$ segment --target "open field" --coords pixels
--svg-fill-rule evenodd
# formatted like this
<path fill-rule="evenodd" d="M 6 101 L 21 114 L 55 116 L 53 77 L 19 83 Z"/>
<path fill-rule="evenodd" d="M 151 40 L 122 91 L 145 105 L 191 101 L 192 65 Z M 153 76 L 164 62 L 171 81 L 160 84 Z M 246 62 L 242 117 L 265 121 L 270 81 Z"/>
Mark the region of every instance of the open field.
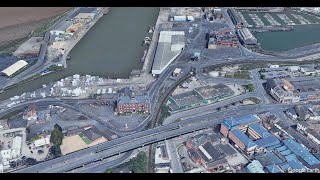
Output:
<path fill-rule="evenodd" d="M 104 138 L 100 139 L 90 144 L 89 145 L 84 142 L 82 138 L 78 135 L 73 135 L 75 136 L 64 137 L 63 142 L 61 146 L 61 151 L 63 155 L 76 151 L 89 147 L 102 143 L 108 141 Z"/>
<path fill-rule="evenodd" d="M 48 23 L 58 15 L 62 14 L 70 9 L 70 7 L 0 7 L 0 35 L 1 33 L 0 40 L 0 50 L 6 48 L 16 41 L 25 37 L 33 31 L 42 26 Z"/>

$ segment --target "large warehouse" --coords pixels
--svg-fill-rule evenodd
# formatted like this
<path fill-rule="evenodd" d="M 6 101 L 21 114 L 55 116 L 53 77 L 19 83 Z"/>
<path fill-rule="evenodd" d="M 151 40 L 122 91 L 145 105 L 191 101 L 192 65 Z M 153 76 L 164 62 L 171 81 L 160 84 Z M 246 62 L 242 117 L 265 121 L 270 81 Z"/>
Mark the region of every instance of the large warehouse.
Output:
<path fill-rule="evenodd" d="M 242 44 L 247 45 L 257 45 L 257 40 L 252 34 L 248 28 L 241 28 L 243 29 L 239 29 L 238 32 L 239 39 Z"/>
<path fill-rule="evenodd" d="M 29 64 L 27 62 L 23 60 L 20 60 L 18 61 L 5 69 L 2 71 L 1 72 L 3 75 L 9 77 L 13 75 L 14 73 L 23 68 L 27 65 Z"/>
<path fill-rule="evenodd" d="M 179 55 L 184 48 L 185 46 L 185 36 L 184 31 L 161 31 L 160 34 L 158 43 L 154 60 L 152 70 L 152 74 L 154 75 L 161 74 L 165 68 L 167 68 L 172 61 Z"/>

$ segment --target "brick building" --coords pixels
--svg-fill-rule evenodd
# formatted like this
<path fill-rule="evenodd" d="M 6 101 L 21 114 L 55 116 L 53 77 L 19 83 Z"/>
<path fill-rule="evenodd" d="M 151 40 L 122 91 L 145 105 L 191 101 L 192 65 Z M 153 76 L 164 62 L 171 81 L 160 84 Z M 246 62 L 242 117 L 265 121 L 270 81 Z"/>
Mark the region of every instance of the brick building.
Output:
<path fill-rule="evenodd" d="M 150 112 L 150 102 L 149 97 L 145 95 L 141 96 L 136 96 L 133 94 L 132 94 L 128 96 L 120 96 L 117 101 L 117 106 L 116 110 L 119 115 L 121 114 L 130 113 L 134 113 L 149 114 Z"/>

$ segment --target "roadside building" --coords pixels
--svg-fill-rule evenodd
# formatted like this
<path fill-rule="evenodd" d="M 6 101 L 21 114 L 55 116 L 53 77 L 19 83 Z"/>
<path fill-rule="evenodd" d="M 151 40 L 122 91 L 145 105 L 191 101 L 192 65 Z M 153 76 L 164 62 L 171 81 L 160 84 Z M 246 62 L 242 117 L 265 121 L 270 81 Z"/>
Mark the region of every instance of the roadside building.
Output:
<path fill-rule="evenodd" d="M 288 80 L 284 79 L 282 79 L 282 85 L 283 89 L 285 89 L 287 91 L 294 91 L 294 87 Z"/>
<path fill-rule="evenodd" d="M 315 165 L 319 166 L 320 165 L 320 161 L 315 157 L 307 150 L 304 148 L 298 143 L 293 140 L 294 139 L 289 138 L 284 140 L 283 139 L 284 145 L 286 145 L 289 150 L 291 151 L 297 156 L 303 160 L 302 163 L 308 167 L 311 168 L 315 166 Z"/>
<path fill-rule="evenodd" d="M 248 126 L 253 123 L 261 121 L 260 120 L 260 118 L 252 114 L 248 114 L 240 117 L 231 117 L 225 118 L 222 124 L 221 125 L 220 132 L 226 137 L 228 137 L 228 134 L 230 130 L 234 129 L 238 129 L 242 131 L 242 132 L 246 132 Z"/>
<path fill-rule="evenodd" d="M 132 93 L 131 95 L 127 96 L 120 96 L 117 101 L 117 106 L 116 110 L 119 115 L 129 113 L 134 113 L 149 114 L 150 112 L 150 101 L 148 95 L 136 96 Z"/>
<path fill-rule="evenodd" d="M 11 65 L 5 69 L 1 71 L 2 75 L 6 76 L 7 77 L 11 77 L 13 74 L 22 69 L 29 64 L 27 62 L 23 60 L 20 60 L 15 63 Z"/>
<path fill-rule="evenodd" d="M 289 107 L 286 111 L 286 114 L 291 118 L 295 120 L 299 117 L 298 116 L 294 108 L 292 106 L 290 109 Z"/>
<path fill-rule="evenodd" d="M 250 46 L 254 46 L 257 45 L 257 40 L 252 34 L 248 28 L 241 28 L 243 29 L 239 29 L 237 32 L 239 39 L 242 44 Z"/>
<path fill-rule="evenodd" d="M 47 135 L 47 136 L 40 139 L 34 141 L 34 145 L 36 148 L 45 146 L 50 144 L 50 135 Z"/>
<path fill-rule="evenodd" d="M 320 146 L 320 136 L 319 132 L 316 131 L 311 129 L 307 129 L 306 131 L 307 133 L 307 137 L 313 141 L 316 145 Z"/>
<path fill-rule="evenodd" d="M 40 123 L 41 124 L 46 122 L 50 120 L 50 110 L 44 110 L 42 111 L 38 111 L 37 114 L 37 123 Z"/>
<path fill-rule="evenodd" d="M 25 119 L 29 121 L 36 121 L 38 117 L 37 115 L 37 111 L 34 109 L 30 109 L 32 110 L 28 110 L 23 116 L 23 119 Z"/>
<path fill-rule="evenodd" d="M 251 163 L 246 166 L 247 171 L 250 173 L 266 173 L 263 171 L 263 167 L 259 161 L 255 160 L 254 159 Z"/>
<path fill-rule="evenodd" d="M 217 44 L 215 38 L 211 37 L 210 39 L 209 37 L 208 45 L 208 49 L 216 49 L 217 48 Z"/>
<path fill-rule="evenodd" d="M 81 133 L 80 136 L 85 142 L 87 144 L 89 144 L 99 142 L 106 142 L 107 140 L 102 134 L 96 127 L 92 127 L 92 128 L 86 130 Z"/>
<path fill-rule="evenodd" d="M 292 72 L 296 72 L 300 70 L 300 67 L 298 66 L 289 66 L 288 69 L 288 71 Z"/>
<path fill-rule="evenodd" d="M 305 106 L 301 105 L 297 105 L 294 107 L 296 112 L 299 119 L 299 120 L 303 121 L 307 121 L 305 120 L 309 119 L 310 115 L 308 112 L 307 108 Z"/>
<path fill-rule="evenodd" d="M 181 68 L 176 68 L 173 72 L 173 76 L 179 76 L 181 74 L 182 70 Z"/>
<path fill-rule="evenodd" d="M 312 126 L 307 122 L 303 121 L 299 121 L 297 124 L 297 128 L 296 128 L 298 132 L 300 132 L 305 135 L 312 141 L 317 145 L 319 146 L 320 144 L 320 137 L 319 132 L 315 131 L 314 129 L 310 128 Z"/>
<path fill-rule="evenodd" d="M 153 64 L 152 69 L 152 74 L 154 75 L 158 75 L 162 73 L 169 65 L 169 64 L 173 62 L 178 55 L 184 50 L 185 44 L 185 36 L 184 31 L 161 31 L 160 34 Z"/>
<path fill-rule="evenodd" d="M 309 66 L 305 65 L 304 66 L 300 66 L 300 70 L 303 74 L 308 76 L 311 75 L 315 75 L 316 73 L 316 72 L 313 66 Z"/>

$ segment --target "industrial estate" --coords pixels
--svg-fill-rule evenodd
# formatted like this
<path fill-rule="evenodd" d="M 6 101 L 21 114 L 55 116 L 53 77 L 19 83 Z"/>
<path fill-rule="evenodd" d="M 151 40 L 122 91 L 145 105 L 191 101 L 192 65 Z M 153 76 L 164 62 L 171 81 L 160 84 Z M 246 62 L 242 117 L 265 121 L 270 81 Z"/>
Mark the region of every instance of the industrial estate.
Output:
<path fill-rule="evenodd" d="M 242 7 L 161 7 L 155 23 L 144 29 L 146 36 L 141 39 L 143 52 L 139 58 L 126 60 L 140 62 L 141 70 L 133 69 L 129 78 L 113 78 L 89 74 L 76 74 L 53 81 L 48 81 L 39 88 L 1 99 L 0 104 L 0 173 L 7 173 L 144 173 L 320 173 L 320 51 L 319 44 L 306 45 L 286 51 L 274 52 L 263 49 L 257 34 L 275 32 L 287 33 L 302 27 L 320 24 L 320 8 Z M 69 10 L 53 24 L 39 37 L 29 37 L 7 56 L 17 59 L 10 64 L 1 62 L 0 95 L 36 81 L 40 78 L 67 71 L 78 60 L 69 53 L 83 38 L 106 18 L 116 12 L 113 7 L 76 7 Z M 106 60 L 98 66 L 114 66 Z M 127 53 L 125 47 L 120 53 Z"/>

